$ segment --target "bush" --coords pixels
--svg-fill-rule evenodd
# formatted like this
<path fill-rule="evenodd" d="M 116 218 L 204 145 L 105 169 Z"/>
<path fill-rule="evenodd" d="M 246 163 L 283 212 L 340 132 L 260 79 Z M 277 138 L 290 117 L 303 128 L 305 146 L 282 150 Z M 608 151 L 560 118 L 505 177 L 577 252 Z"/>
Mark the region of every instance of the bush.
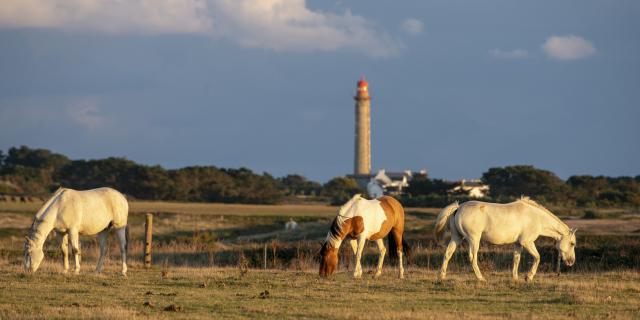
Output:
<path fill-rule="evenodd" d="M 584 214 L 582 218 L 585 219 L 601 219 L 602 217 L 599 213 L 593 210 L 585 210 Z"/>

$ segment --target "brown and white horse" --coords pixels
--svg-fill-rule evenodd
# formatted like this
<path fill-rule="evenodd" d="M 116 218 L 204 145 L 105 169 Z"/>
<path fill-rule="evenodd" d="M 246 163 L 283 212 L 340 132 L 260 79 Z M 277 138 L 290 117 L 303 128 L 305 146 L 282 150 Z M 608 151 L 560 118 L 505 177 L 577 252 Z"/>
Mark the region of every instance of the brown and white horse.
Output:
<path fill-rule="evenodd" d="M 398 254 L 399 278 L 404 278 L 403 259 L 403 250 L 408 256 L 409 248 L 403 238 L 404 226 L 404 211 L 402 206 L 395 198 L 384 196 L 378 200 L 369 200 L 362 198 L 360 194 L 357 194 L 341 207 L 337 216 L 333 222 L 330 230 L 320 252 L 320 276 L 326 277 L 333 274 L 338 264 L 338 254 L 340 246 L 344 240 L 348 238 L 356 258 L 356 265 L 353 276 L 359 279 L 362 275 L 361 258 L 366 240 L 376 241 L 380 253 L 375 277 L 380 276 L 386 250 L 383 241 L 384 236 L 388 236 L 389 245 L 392 255 Z"/>

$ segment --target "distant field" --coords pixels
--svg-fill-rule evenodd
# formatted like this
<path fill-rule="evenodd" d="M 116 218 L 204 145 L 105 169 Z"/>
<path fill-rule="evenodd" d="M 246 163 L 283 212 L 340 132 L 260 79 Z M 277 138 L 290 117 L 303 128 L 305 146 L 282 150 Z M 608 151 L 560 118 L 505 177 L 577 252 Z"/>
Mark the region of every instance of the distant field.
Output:
<path fill-rule="evenodd" d="M 195 203 L 152 201 L 129 201 L 130 211 L 134 213 L 149 212 L 178 213 L 220 215 L 257 216 L 285 216 L 297 217 L 301 216 L 310 217 L 334 217 L 337 213 L 338 208 L 326 205 L 319 205 L 315 204 L 309 205 L 304 204 L 288 205 L 256 205 L 234 204 L 210 203 Z M 32 202 L 0 202 L 0 212 L 31 212 L 34 214 L 42 206 L 42 201 L 37 200 Z M 418 208 L 412 208 L 406 210 L 427 213 L 437 213 L 438 209 Z"/>

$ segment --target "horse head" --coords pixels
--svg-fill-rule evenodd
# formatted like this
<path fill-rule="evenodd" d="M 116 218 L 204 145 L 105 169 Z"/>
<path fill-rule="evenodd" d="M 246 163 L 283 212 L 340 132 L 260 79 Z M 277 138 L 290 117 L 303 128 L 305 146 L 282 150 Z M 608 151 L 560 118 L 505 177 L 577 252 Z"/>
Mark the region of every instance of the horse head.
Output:
<path fill-rule="evenodd" d="M 24 268 L 25 272 L 35 272 L 39 267 L 44 257 L 43 248 L 37 246 L 36 242 L 27 236 L 26 238 L 24 252 Z"/>
<path fill-rule="evenodd" d="M 320 262 L 319 275 L 322 277 L 326 277 L 331 275 L 335 272 L 338 262 L 338 249 L 334 248 L 332 245 L 326 242 L 322 246 L 319 254 L 320 256 Z"/>
<path fill-rule="evenodd" d="M 568 266 L 572 266 L 576 260 L 575 255 L 576 237 L 575 232 L 576 234 L 577 229 L 570 229 L 568 234 L 563 235 L 559 241 L 557 241 L 556 246 L 559 252 L 564 263 Z"/>

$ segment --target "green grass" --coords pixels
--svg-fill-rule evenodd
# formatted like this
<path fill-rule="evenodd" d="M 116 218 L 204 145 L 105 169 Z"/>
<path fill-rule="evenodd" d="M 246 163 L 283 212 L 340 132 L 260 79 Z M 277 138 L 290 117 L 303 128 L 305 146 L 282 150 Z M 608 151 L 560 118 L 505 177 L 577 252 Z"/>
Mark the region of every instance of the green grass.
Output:
<path fill-rule="evenodd" d="M 329 279 L 319 279 L 315 271 L 249 270 L 244 276 L 238 269 L 196 268 L 170 268 L 166 277 L 162 277 L 160 269 L 145 270 L 133 266 L 127 279 L 116 275 L 115 264 L 111 264 L 105 275 L 82 274 L 78 276 L 58 274 L 60 268 L 50 265 L 34 275 L 24 275 L 14 266 L 2 266 L 0 274 L 0 318 L 168 318 L 195 319 L 204 318 L 279 318 L 352 319 L 388 318 L 436 319 L 485 318 L 564 318 L 597 319 L 606 317 L 631 318 L 640 315 L 640 275 L 636 272 L 585 273 L 557 276 L 550 274 L 539 274 L 534 283 L 514 282 L 505 273 L 487 274 L 489 283 L 477 283 L 471 274 L 450 275 L 450 280 L 441 283 L 434 281 L 436 272 L 409 269 L 406 280 L 397 280 L 395 269 L 387 269 L 381 278 L 373 279 L 370 273 L 358 280 L 352 279 L 349 273 L 341 272 Z M 172 304 L 183 310 L 177 312 L 165 311 Z"/>

